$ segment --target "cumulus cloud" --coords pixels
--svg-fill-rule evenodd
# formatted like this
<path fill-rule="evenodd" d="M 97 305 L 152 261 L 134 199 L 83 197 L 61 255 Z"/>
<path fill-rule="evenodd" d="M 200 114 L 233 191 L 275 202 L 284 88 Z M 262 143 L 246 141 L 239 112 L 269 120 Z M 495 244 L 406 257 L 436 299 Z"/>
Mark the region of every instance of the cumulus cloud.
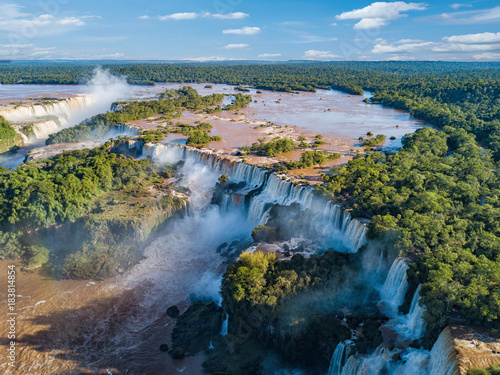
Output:
<path fill-rule="evenodd" d="M 488 32 L 483 33 L 471 34 L 459 35 L 444 37 L 443 40 L 453 43 L 478 44 L 483 43 L 500 43 L 500 32 L 494 33 Z"/>
<path fill-rule="evenodd" d="M 342 58 L 342 56 L 332 54 L 330 51 L 310 50 L 309 50 L 304 53 L 303 58 L 309 60 L 326 60 L 338 58 Z"/>
<path fill-rule="evenodd" d="M 7 3 L 0 5 L 0 30 L 10 32 L 15 34 L 15 39 L 24 40 L 32 38 L 58 34 L 68 31 L 68 30 L 81 27 L 85 25 L 84 18 L 93 18 L 93 16 L 75 17 L 59 17 L 49 14 L 44 14 L 37 16 L 27 13 L 22 12 L 22 6 L 15 4 Z"/>
<path fill-rule="evenodd" d="M 267 58 L 278 57 L 282 56 L 282 54 L 276 53 L 265 53 L 260 55 L 257 57 L 262 58 Z"/>
<path fill-rule="evenodd" d="M 166 20 L 174 20 L 178 21 L 183 20 L 192 20 L 200 18 L 213 18 L 217 19 L 226 20 L 231 19 L 229 20 L 242 19 L 247 17 L 250 15 L 242 12 L 235 12 L 222 14 L 206 12 L 179 12 L 181 13 L 176 13 L 160 16 L 158 16 L 158 19 L 163 21 Z M 151 17 L 147 17 L 146 19 Z"/>
<path fill-rule="evenodd" d="M 222 48 L 227 49 L 240 49 L 247 48 L 250 46 L 247 44 L 243 43 L 240 43 L 236 44 L 229 44 L 222 47 Z"/>
<path fill-rule="evenodd" d="M 238 29 L 231 29 L 223 30 L 223 34 L 228 34 L 247 35 L 252 35 L 257 34 L 261 32 L 261 29 L 258 27 L 253 27 L 245 26 L 245 27 Z"/>
<path fill-rule="evenodd" d="M 360 21 L 354 25 L 354 29 L 372 29 L 386 26 L 389 22 L 405 16 L 407 15 L 400 13 L 412 10 L 426 10 L 426 4 L 422 3 L 408 3 L 399 1 L 397 2 L 375 2 L 370 5 L 363 8 L 341 13 L 342 14 L 336 16 L 336 19 L 340 20 L 359 19 Z"/>

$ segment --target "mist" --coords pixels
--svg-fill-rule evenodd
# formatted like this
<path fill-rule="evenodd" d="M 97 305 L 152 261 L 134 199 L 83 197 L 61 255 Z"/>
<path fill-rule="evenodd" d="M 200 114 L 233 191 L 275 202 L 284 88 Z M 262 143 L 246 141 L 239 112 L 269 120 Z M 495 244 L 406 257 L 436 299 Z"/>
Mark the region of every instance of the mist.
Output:
<path fill-rule="evenodd" d="M 81 110 L 69 115 L 68 120 L 69 123 L 67 128 L 78 124 L 84 120 L 97 114 L 109 111 L 113 102 L 120 100 L 130 99 L 132 96 L 132 86 L 128 84 L 125 76 L 116 76 L 98 66 L 94 71 L 90 80 L 84 84 L 86 87 L 84 91 L 85 95 L 91 98 L 93 104 Z"/>

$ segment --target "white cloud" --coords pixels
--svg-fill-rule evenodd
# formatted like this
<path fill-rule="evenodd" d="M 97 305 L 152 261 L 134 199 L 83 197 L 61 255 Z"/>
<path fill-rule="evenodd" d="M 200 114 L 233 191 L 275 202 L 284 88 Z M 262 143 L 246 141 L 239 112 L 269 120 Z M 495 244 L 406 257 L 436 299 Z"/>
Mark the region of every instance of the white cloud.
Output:
<path fill-rule="evenodd" d="M 282 54 L 276 53 L 265 53 L 260 55 L 257 57 L 262 58 L 267 58 L 278 57 L 282 56 Z"/>
<path fill-rule="evenodd" d="M 49 58 L 54 53 L 55 47 L 43 48 L 37 47 L 36 45 L 29 43 L 31 44 L 4 44 L 0 45 L 0 57 L 4 58 L 13 59 L 21 57 L 30 59 Z"/>
<path fill-rule="evenodd" d="M 208 57 L 202 57 L 190 58 L 186 58 L 183 60 L 196 61 L 201 61 L 199 62 L 208 61 L 228 61 L 241 60 L 245 60 L 241 58 L 230 58 L 222 56 L 210 56 Z"/>
<path fill-rule="evenodd" d="M 360 21 L 355 24 L 354 28 L 364 30 L 378 28 L 386 25 L 390 22 L 406 15 L 400 13 L 412 10 L 426 10 L 426 4 L 422 3 L 408 3 L 400 1 L 397 2 L 375 2 L 368 6 L 363 8 L 341 13 L 335 17 L 339 20 L 360 19 Z"/>
<path fill-rule="evenodd" d="M 417 59 L 413 56 L 405 55 L 395 55 L 388 58 L 389 61 L 413 61 Z"/>
<path fill-rule="evenodd" d="M 228 34 L 247 35 L 252 35 L 257 34 L 261 32 L 261 29 L 258 27 L 252 27 L 246 26 L 240 29 L 232 29 L 222 30 L 223 34 Z"/>
<path fill-rule="evenodd" d="M 305 59 L 310 60 L 326 60 L 338 58 L 342 58 L 342 56 L 332 54 L 330 51 L 309 50 L 307 51 L 306 51 L 302 57 Z"/>
<path fill-rule="evenodd" d="M 333 22 L 335 23 L 330 23 L 330 26 L 337 26 L 337 23 Z"/>
<path fill-rule="evenodd" d="M 432 51 L 437 52 L 474 52 L 485 51 L 500 50 L 500 44 L 470 44 L 452 43 L 447 44 L 441 44 L 436 46 L 432 48 Z"/>
<path fill-rule="evenodd" d="M 376 44 L 371 52 L 376 54 L 391 53 L 415 53 L 424 51 L 441 52 L 474 52 L 487 51 L 500 50 L 500 44 L 474 44 L 452 43 L 421 42 L 423 43 L 414 43 L 398 44 L 400 45 L 383 43 Z"/>
<path fill-rule="evenodd" d="M 471 34 L 462 35 L 458 35 L 446 37 L 442 39 L 451 43 L 464 43 L 468 44 L 489 43 L 500 43 L 500 32 L 494 33 L 488 32 L 483 33 Z"/>
<path fill-rule="evenodd" d="M 500 53 L 484 52 L 486 53 L 484 53 L 473 55 L 473 57 L 475 60 L 494 61 L 500 61 Z"/>
<path fill-rule="evenodd" d="M 245 18 L 249 16 L 250 15 L 242 12 L 233 12 L 235 13 L 217 14 L 211 14 L 212 17 L 219 19 L 241 19 Z"/>
<path fill-rule="evenodd" d="M 472 7 L 472 4 L 466 4 L 456 3 L 451 5 L 450 6 L 450 7 L 456 10 L 457 9 L 463 7 Z"/>
<path fill-rule="evenodd" d="M 413 53 L 424 50 L 429 49 L 438 44 L 437 43 L 431 42 L 424 42 L 422 43 L 411 43 L 396 45 L 379 43 L 381 44 L 376 44 L 371 52 L 376 54 L 385 53 L 401 53 L 399 52 Z"/>
<path fill-rule="evenodd" d="M 191 20 L 201 18 L 212 18 L 225 20 L 229 19 L 233 20 L 246 18 L 250 15 L 242 12 L 237 12 L 221 14 L 205 12 L 198 12 L 200 13 L 192 12 L 182 12 L 180 13 L 175 13 L 162 16 L 158 16 L 158 19 L 163 21 L 166 20 L 178 20 L 176 21 L 185 20 Z"/>
<path fill-rule="evenodd" d="M 229 49 L 240 49 L 247 48 L 250 46 L 247 44 L 243 43 L 240 43 L 236 44 L 229 44 L 222 47 L 220 48 Z"/>
<path fill-rule="evenodd" d="M 199 14 L 192 12 L 183 12 L 181 13 L 175 13 L 157 17 L 161 20 L 190 20 L 195 19 L 199 17 Z"/>
<path fill-rule="evenodd" d="M 141 19 L 147 19 L 151 18 L 147 15 L 144 15 L 137 18 Z"/>
<path fill-rule="evenodd" d="M 22 6 L 15 4 L 7 3 L 0 5 L 0 30 L 11 32 L 11 40 L 15 40 L 28 45 L 27 40 L 32 38 L 58 34 L 68 31 L 68 30 L 81 27 L 85 25 L 84 18 L 94 18 L 94 16 L 74 17 L 65 17 L 59 18 L 50 14 L 43 14 L 36 17 L 29 13 L 21 12 Z"/>
<path fill-rule="evenodd" d="M 395 44 L 399 44 L 416 43 L 421 43 L 425 41 L 418 39 L 402 39 L 397 41 L 396 40 Z"/>
<path fill-rule="evenodd" d="M 449 13 L 443 13 L 439 15 L 428 17 L 421 18 L 420 20 L 429 21 L 441 21 L 445 23 L 458 24 L 467 24 L 490 23 L 495 23 L 500 21 L 500 6 L 495 7 L 487 9 L 466 11 Z"/>

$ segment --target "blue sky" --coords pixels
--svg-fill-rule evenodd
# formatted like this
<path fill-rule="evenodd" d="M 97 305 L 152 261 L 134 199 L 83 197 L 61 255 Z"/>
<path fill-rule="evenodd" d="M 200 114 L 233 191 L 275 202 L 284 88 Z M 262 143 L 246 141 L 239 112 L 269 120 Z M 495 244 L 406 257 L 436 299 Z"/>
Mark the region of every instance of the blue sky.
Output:
<path fill-rule="evenodd" d="M 388 2 L 315 0 L 210 0 L 158 1 L 120 0 L 25 0 L 21 3 L 0 1 L 0 59 L 116 59 L 173 60 L 190 59 L 199 61 L 248 59 L 253 60 L 437 60 L 460 61 L 500 61 L 500 2 L 488 0 L 458 3 L 451 1 L 415 2 L 394 1 Z"/>

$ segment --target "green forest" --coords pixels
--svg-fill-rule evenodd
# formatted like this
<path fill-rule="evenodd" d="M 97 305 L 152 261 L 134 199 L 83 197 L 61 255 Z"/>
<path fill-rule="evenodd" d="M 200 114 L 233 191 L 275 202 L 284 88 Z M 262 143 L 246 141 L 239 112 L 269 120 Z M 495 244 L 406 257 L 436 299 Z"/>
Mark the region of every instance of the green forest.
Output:
<path fill-rule="evenodd" d="M 92 150 L 86 149 L 78 151 L 66 152 L 54 158 L 35 163 L 30 161 L 13 170 L 0 169 L 0 257 L 23 258 L 27 269 L 37 268 L 48 262 L 55 276 L 71 278 L 100 278 L 109 276 L 118 268 L 127 268 L 140 259 L 140 245 L 145 239 L 135 234 L 139 229 L 145 233 L 149 233 L 164 220 L 184 205 L 183 201 L 171 195 L 168 187 L 163 186 L 164 178 L 171 176 L 171 171 L 154 166 L 149 159 L 136 160 L 113 152 L 123 140 L 107 143 L 103 146 Z M 150 189 L 146 190 L 147 186 L 156 187 L 154 197 Z M 61 241 L 51 241 L 55 237 Z"/>

